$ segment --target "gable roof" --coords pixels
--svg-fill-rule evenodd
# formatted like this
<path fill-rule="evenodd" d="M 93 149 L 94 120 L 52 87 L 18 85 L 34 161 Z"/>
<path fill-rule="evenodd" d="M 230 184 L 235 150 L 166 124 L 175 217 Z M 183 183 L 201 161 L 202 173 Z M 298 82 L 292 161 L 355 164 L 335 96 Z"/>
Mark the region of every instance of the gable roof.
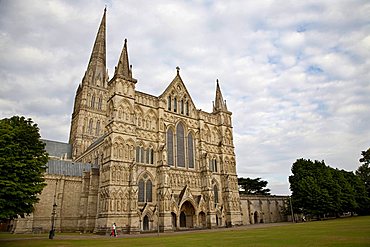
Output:
<path fill-rule="evenodd" d="M 176 67 L 177 73 L 175 77 L 172 81 L 167 87 L 164 91 L 158 98 L 167 98 L 165 97 L 172 94 L 172 91 L 174 91 L 178 93 L 182 93 L 184 96 L 185 94 L 194 108 L 194 109 L 198 109 L 196 108 L 191 96 L 188 91 L 179 73 L 180 69 L 179 67 Z"/>

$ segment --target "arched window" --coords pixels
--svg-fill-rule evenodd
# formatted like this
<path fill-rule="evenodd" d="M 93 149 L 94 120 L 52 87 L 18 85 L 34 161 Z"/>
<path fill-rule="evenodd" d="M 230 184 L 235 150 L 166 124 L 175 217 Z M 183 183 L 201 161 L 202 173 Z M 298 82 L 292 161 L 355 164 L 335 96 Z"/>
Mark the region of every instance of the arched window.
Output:
<path fill-rule="evenodd" d="M 136 149 L 136 162 L 141 163 L 146 163 L 146 159 L 145 155 L 146 151 L 143 147 L 137 146 Z"/>
<path fill-rule="evenodd" d="M 180 105 L 180 110 L 181 114 L 184 114 L 184 101 L 182 98 Z"/>
<path fill-rule="evenodd" d="M 140 179 L 138 185 L 138 202 L 152 202 L 152 183 L 150 179 L 144 181 L 144 179 Z"/>
<path fill-rule="evenodd" d="M 88 131 L 90 135 L 91 133 L 92 135 L 93 127 L 93 121 L 92 117 L 89 121 Z"/>
<path fill-rule="evenodd" d="M 93 95 L 91 101 L 91 108 L 94 108 L 95 104 L 95 95 Z"/>
<path fill-rule="evenodd" d="M 172 129 L 168 129 L 167 132 L 167 156 L 168 164 L 169 166 L 173 166 L 174 164 L 173 146 L 173 133 Z"/>
<path fill-rule="evenodd" d="M 171 96 L 168 96 L 167 105 L 169 111 L 171 111 L 171 107 L 172 101 Z"/>
<path fill-rule="evenodd" d="M 210 159 L 209 162 L 209 168 L 212 172 L 216 172 L 218 171 L 217 166 L 217 162 L 216 158 L 212 158 L 214 159 Z"/>
<path fill-rule="evenodd" d="M 185 111 L 187 116 L 189 116 L 189 105 L 188 100 L 185 105 Z"/>
<path fill-rule="evenodd" d="M 177 112 L 177 99 L 175 96 L 174 101 L 174 112 Z"/>
<path fill-rule="evenodd" d="M 189 168 L 194 168 L 194 149 L 193 138 L 191 133 L 189 133 L 188 136 L 188 165 Z"/>
<path fill-rule="evenodd" d="M 145 163 L 148 164 L 149 164 L 150 158 L 150 149 L 146 149 L 146 150 L 145 154 L 146 152 Z"/>
<path fill-rule="evenodd" d="M 219 202 L 218 199 L 218 189 L 216 185 L 215 184 L 213 190 L 214 188 L 214 203 L 218 203 Z"/>
<path fill-rule="evenodd" d="M 145 155 L 145 150 L 142 146 L 140 149 L 140 162 L 143 163 L 145 162 L 145 157 L 144 159 Z"/>
<path fill-rule="evenodd" d="M 102 99 L 100 96 L 98 99 L 98 109 L 101 110 L 102 110 Z"/>
<path fill-rule="evenodd" d="M 149 148 L 147 151 L 147 163 L 150 164 L 154 164 L 154 152 L 153 148 Z"/>
<path fill-rule="evenodd" d="M 145 193 L 144 195 L 145 188 L 145 184 L 143 179 L 140 179 L 138 185 L 139 189 L 138 187 L 138 201 L 140 202 L 144 202 L 145 200 Z"/>
<path fill-rule="evenodd" d="M 98 136 L 100 133 L 100 121 L 97 121 L 96 128 L 96 135 Z"/>
<path fill-rule="evenodd" d="M 146 200 L 144 201 L 148 202 L 152 202 L 152 184 L 151 180 L 147 180 L 146 183 Z"/>
<path fill-rule="evenodd" d="M 177 125 L 176 132 L 176 137 L 177 143 L 176 141 L 177 147 L 177 167 L 185 167 L 185 149 L 184 140 L 185 142 L 184 135 L 184 128 L 181 122 Z"/>
<path fill-rule="evenodd" d="M 138 145 L 136 148 L 136 162 L 140 162 L 140 148 Z"/>

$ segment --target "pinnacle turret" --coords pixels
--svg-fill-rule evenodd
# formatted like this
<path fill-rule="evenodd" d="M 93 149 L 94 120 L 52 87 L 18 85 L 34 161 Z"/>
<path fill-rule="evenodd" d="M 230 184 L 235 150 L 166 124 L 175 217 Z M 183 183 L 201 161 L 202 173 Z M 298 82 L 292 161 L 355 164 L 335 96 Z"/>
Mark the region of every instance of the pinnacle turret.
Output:
<path fill-rule="evenodd" d="M 132 79 L 132 70 L 131 72 L 132 67 L 129 64 L 128 54 L 127 45 L 127 39 L 124 40 L 124 45 L 117 65 L 115 71 L 115 76 L 119 75 L 127 78 Z"/>
<path fill-rule="evenodd" d="M 226 103 L 223 98 L 219 84 L 218 78 L 216 81 L 216 93 L 215 100 L 213 108 L 213 112 L 220 111 L 227 111 L 227 108 Z"/>

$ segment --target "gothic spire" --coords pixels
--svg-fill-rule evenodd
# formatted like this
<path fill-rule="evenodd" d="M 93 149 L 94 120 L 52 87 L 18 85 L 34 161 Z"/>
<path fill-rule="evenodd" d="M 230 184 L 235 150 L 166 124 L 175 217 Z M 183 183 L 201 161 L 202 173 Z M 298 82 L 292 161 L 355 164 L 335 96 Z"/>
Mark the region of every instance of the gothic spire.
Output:
<path fill-rule="evenodd" d="M 85 77 L 89 82 L 87 83 L 92 83 L 99 79 L 103 83 L 106 79 L 106 9 L 105 7 L 103 16 L 99 27 L 93 47 Z"/>
<path fill-rule="evenodd" d="M 227 111 L 227 108 L 226 103 L 223 99 L 223 98 L 219 84 L 218 78 L 216 81 L 216 93 L 214 105 L 213 110 L 213 112 L 220 111 Z"/>
<path fill-rule="evenodd" d="M 129 66 L 128 52 L 127 49 L 127 39 L 124 40 L 124 45 L 119 59 L 118 64 L 115 71 L 115 76 L 118 75 L 124 76 L 124 77 L 132 79 L 131 66 Z"/>

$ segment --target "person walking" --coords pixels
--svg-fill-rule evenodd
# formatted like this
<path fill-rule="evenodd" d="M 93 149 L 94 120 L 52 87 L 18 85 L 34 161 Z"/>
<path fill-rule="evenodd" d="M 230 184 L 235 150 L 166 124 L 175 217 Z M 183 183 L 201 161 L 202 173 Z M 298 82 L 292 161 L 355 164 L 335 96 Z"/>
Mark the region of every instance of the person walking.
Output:
<path fill-rule="evenodd" d="M 116 229 L 116 225 L 114 222 L 111 229 L 111 232 L 110 236 L 114 236 L 115 238 L 117 236 Z"/>

